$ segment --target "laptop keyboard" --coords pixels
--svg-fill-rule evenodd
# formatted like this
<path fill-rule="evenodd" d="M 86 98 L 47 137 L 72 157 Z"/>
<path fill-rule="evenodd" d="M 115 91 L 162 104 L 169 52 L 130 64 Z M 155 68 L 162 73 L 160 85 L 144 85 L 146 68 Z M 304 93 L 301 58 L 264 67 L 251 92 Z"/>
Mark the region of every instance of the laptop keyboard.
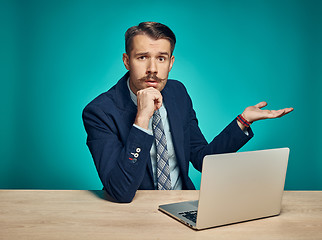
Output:
<path fill-rule="evenodd" d="M 184 217 L 195 223 L 196 223 L 197 214 L 197 210 L 191 210 L 193 211 L 180 212 L 179 214 Z"/>

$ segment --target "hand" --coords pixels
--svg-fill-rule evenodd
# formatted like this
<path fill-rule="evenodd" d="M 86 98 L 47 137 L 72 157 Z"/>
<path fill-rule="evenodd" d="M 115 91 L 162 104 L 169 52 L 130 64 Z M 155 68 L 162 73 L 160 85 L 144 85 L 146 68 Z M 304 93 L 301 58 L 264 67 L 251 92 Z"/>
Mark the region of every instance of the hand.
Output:
<path fill-rule="evenodd" d="M 253 106 L 247 107 L 242 114 L 242 115 L 245 119 L 251 123 L 259 120 L 264 119 L 278 118 L 283 116 L 289 113 L 295 109 L 291 108 L 286 108 L 278 110 L 262 110 L 260 109 L 268 105 L 267 104 L 266 102 L 261 102 Z"/>
<path fill-rule="evenodd" d="M 148 129 L 149 119 L 153 116 L 154 112 L 155 111 L 159 109 L 162 105 L 162 96 L 160 92 L 156 89 L 152 87 L 151 87 L 137 91 L 137 115 L 134 123 L 139 126 L 143 128 Z"/>

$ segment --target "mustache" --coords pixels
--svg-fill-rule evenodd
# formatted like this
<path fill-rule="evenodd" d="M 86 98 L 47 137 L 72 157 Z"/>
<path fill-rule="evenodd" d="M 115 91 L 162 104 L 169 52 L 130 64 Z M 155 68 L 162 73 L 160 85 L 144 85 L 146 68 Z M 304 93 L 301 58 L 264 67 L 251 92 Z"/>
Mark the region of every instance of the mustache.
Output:
<path fill-rule="evenodd" d="M 157 74 L 148 74 L 148 75 L 139 79 L 141 81 L 145 81 L 151 79 L 156 80 L 154 81 L 160 82 L 166 80 L 165 78 L 160 78 L 155 75 Z"/>

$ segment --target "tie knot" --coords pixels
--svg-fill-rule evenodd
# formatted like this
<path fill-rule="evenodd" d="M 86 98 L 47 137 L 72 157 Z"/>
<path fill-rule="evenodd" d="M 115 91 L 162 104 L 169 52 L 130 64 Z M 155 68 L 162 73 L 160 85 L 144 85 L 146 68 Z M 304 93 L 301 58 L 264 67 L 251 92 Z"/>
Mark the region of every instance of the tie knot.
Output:
<path fill-rule="evenodd" d="M 153 116 L 157 116 L 161 114 L 160 113 L 159 109 L 155 111 L 153 115 Z"/>
<path fill-rule="evenodd" d="M 154 125 L 157 125 L 161 120 L 161 116 L 159 110 L 156 110 L 153 115 L 153 119 L 152 120 L 154 121 L 152 121 Z"/>

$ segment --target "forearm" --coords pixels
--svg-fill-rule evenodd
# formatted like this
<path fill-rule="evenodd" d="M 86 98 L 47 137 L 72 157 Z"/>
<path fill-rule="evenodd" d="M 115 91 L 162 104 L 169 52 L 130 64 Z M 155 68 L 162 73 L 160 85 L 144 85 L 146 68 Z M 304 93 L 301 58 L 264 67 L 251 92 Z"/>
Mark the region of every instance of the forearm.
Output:
<path fill-rule="evenodd" d="M 253 133 L 251 129 L 252 128 L 248 128 L 248 134 L 247 136 L 239 126 L 235 118 L 223 131 L 212 140 L 209 144 L 207 143 L 200 144 L 202 141 L 198 144 L 198 140 L 194 140 L 191 142 L 195 142 L 194 146 L 192 146 L 191 160 L 197 170 L 201 171 L 202 167 L 202 164 L 204 156 L 212 154 L 217 154 L 235 152 L 239 150 L 243 146 L 253 137 Z M 195 134 L 192 138 L 198 138 L 202 139 L 204 137 L 198 136 L 198 130 L 194 130 Z M 202 134 L 199 129 L 199 135 L 203 135 Z"/>
<path fill-rule="evenodd" d="M 139 187 L 146 171 L 147 160 L 149 159 L 150 151 L 154 137 L 132 126 L 128 128 L 123 127 L 129 123 L 118 117 L 120 120 L 116 122 L 115 117 L 104 112 L 100 106 L 90 105 L 84 109 L 83 114 L 84 127 L 87 133 L 87 144 L 91 153 L 100 178 L 107 192 L 118 202 L 130 202 L 134 196 L 136 191 Z"/>
<path fill-rule="evenodd" d="M 146 171 L 147 160 L 149 159 L 150 150 L 153 141 L 153 137 L 143 132 L 135 127 L 132 127 L 126 143 L 123 147 L 119 142 L 116 142 L 116 138 L 111 137 L 104 140 L 106 143 L 88 142 L 88 146 L 91 151 L 99 176 L 103 184 L 105 189 L 109 195 L 119 202 L 131 202 L 140 185 Z"/>

